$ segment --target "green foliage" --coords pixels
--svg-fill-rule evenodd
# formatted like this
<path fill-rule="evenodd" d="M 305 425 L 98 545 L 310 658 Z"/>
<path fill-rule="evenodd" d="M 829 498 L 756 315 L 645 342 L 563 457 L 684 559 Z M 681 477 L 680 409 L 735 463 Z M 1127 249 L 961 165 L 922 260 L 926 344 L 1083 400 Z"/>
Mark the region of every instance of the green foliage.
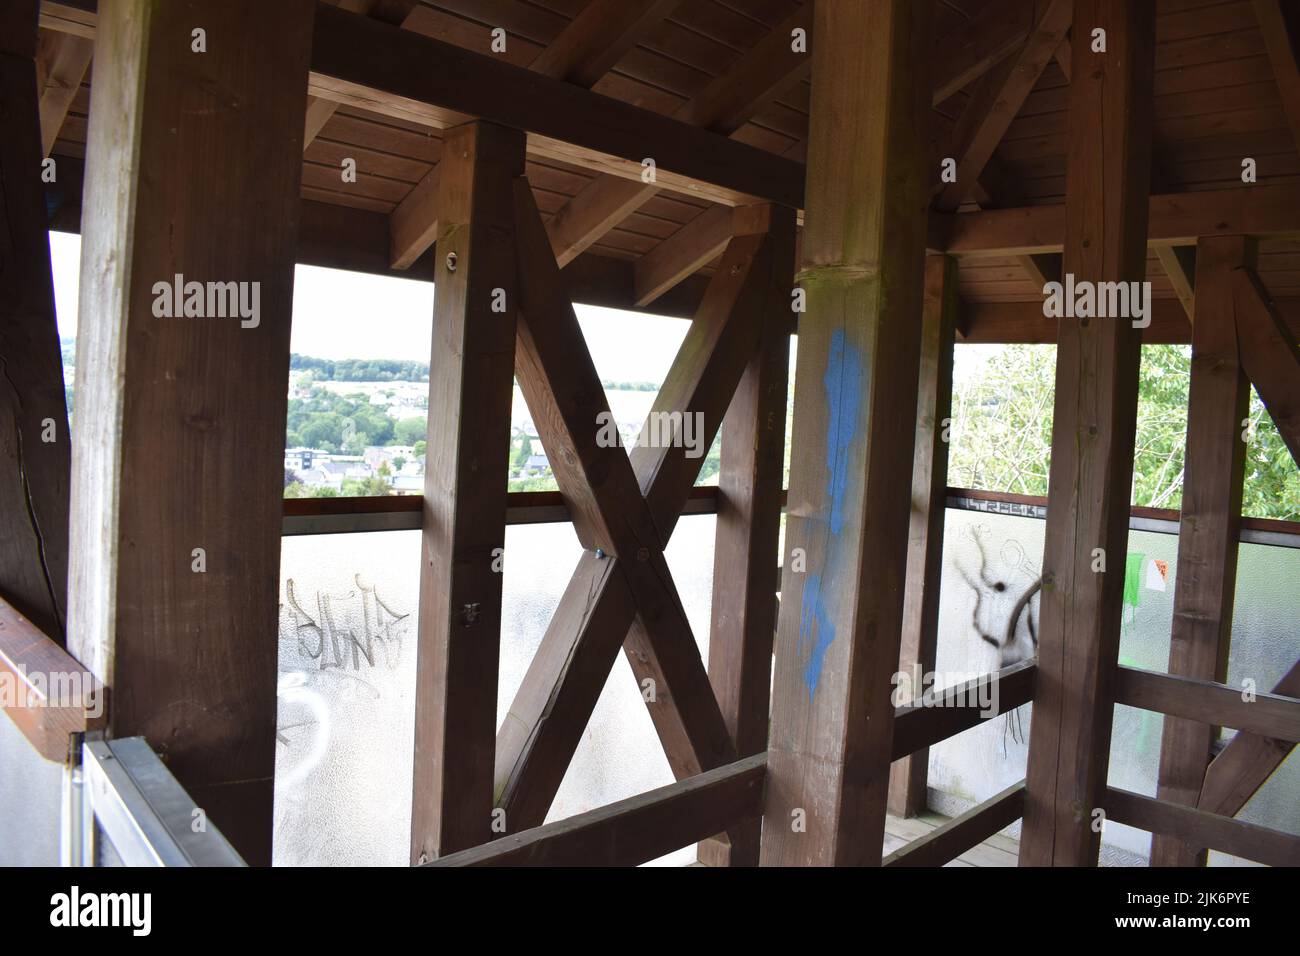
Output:
<path fill-rule="evenodd" d="M 402 381 L 427 382 L 429 378 L 429 364 L 405 360 L 323 359 L 292 353 L 289 367 L 295 371 L 309 371 L 315 381 L 376 382 Z"/>
<path fill-rule="evenodd" d="M 393 444 L 402 445 L 413 445 L 425 439 L 427 432 L 427 418 L 423 416 L 399 419 L 394 426 L 394 439 Z"/>
<path fill-rule="evenodd" d="M 399 441 L 396 434 L 396 423 L 385 412 L 370 405 L 365 399 L 350 395 L 336 395 L 323 389 L 313 389 L 307 399 L 289 399 L 286 425 L 286 447 L 305 447 L 321 449 L 331 453 L 361 454 L 365 447 L 411 443 Z"/>
<path fill-rule="evenodd" d="M 387 496 L 392 494 L 392 488 L 383 478 L 377 477 L 359 479 L 345 478 L 341 484 L 341 495 L 345 497 L 378 496 Z"/>
<path fill-rule="evenodd" d="M 993 353 L 979 373 L 954 391 L 949 472 L 949 485 L 1043 496 L 1047 493 L 1055 377 L 1055 347 L 1047 345 L 1008 345 Z M 1190 368 L 1190 346 L 1150 345 L 1142 348 L 1132 501 L 1134 505 L 1175 509 L 1181 506 Z M 1242 514 L 1249 516 L 1295 520 L 1300 517 L 1300 473 L 1256 393 L 1252 390 Z"/>

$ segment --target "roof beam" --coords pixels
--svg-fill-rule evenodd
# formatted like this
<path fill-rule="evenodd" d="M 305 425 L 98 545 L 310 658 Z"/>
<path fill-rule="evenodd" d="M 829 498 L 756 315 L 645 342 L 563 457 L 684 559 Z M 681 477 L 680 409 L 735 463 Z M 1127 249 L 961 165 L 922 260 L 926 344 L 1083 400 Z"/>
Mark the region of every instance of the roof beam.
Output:
<path fill-rule="evenodd" d="M 77 35 L 50 31 L 41 35 L 38 46 L 38 58 L 40 78 L 39 105 L 43 155 L 49 155 L 62 127 L 69 108 L 79 89 L 91 60 L 94 46 L 93 41 Z"/>
<path fill-rule="evenodd" d="M 528 68 L 534 72 L 589 88 L 649 30 L 663 18 L 680 0 L 657 0 L 649 4 L 629 3 L 624 0 L 592 0 L 550 45 L 537 54 Z M 403 200 L 392 213 L 392 251 L 394 268 L 404 269 L 417 260 L 435 241 L 437 230 L 438 171 L 436 166 Z M 431 13 L 427 8 L 417 7 L 403 23 L 403 28 L 430 36 L 421 26 Z M 616 177 L 608 177 L 620 185 L 627 182 Z"/>
<path fill-rule="evenodd" d="M 1249 235 L 1257 238 L 1300 239 L 1300 185 L 1254 185 L 1230 189 L 1151 196 L 1149 208 L 1148 241 L 1180 246 L 1195 245 L 1200 236 L 1221 235 Z M 963 256 L 1009 257 L 1062 251 L 1065 228 L 1065 204 L 1040 205 L 947 215 L 938 212 L 932 216 L 931 240 L 936 250 Z"/>
<path fill-rule="evenodd" d="M 936 201 L 936 207 L 945 211 L 956 209 L 974 187 L 997 146 L 1064 38 L 1072 20 L 1073 0 L 1048 0 L 1019 50 L 982 78 L 962 113 L 953 132 L 951 155 L 958 156 L 956 180 L 943 190 Z"/>
<path fill-rule="evenodd" d="M 529 132 L 528 146 L 531 153 L 641 181 L 646 141 L 657 143 L 656 174 L 659 186 L 732 204 L 747 204 L 762 201 L 797 207 L 802 204 L 802 167 L 794 162 L 633 105 L 449 44 L 340 11 L 327 5 L 317 5 L 309 92 L 439 128 L 463 124 L 470 115 Z"/>
<path fill-rule="evenodd" d="M 533 71 L 589 89 L 651 30 L 682 2 L 678 0 L 590 0 L 587 4 L 552 43 L 543 50 L 529 66 Z"/>
<path fill-rule="evenodd" d="M 1033 28 L 1034 0 L 1001 0 L 988 5 L 962 27 L 939 40 L 935 58 L 935 105 L 940 104 L 983 75 L 1022 46 L 1028 39 Z"/>
<path fill-rule="evenodd" d="M 807 75 L 811 62 L 808 54 L 791 51 L 791 31 L 800 27 L 811 33 L 811 12 L 806 4 L 766 35 L 755 47 L 741 56 L 733 66 L 707 85 L 700 93 L 682 105 L 674 115 L 676 119 L 730 136 L 752 115 Z M 639 181 L 614 181 L 612 177 L 602 175 L 590 183 L 561 208 L 548 225 L 548 236 L 561 267 L 577 256 L 657 193 L 655 186 Z"/>
<path fill-rule="evenodd" d="M 330 100 L 309 96 L 305 117 L 303 147 L 304 151 L 308 148 L 328 121 L 333 116 L 340 104 Z M 369 15 L 377 0 L 327 0 L 334 3 L 340 8 L 359 15 Z"/>
<path fill-rule="evenodd" d="M 1254 7 L 1288 120 L 1298 149 L 1300 149 L 1300 61 L 1300 54 L 1297 50 L 1297 45 L 1300 41 L 1300 18 L 1294 10 L 1287 12 L 1283 10 L 1280 0 L 1254 0 Z"/>

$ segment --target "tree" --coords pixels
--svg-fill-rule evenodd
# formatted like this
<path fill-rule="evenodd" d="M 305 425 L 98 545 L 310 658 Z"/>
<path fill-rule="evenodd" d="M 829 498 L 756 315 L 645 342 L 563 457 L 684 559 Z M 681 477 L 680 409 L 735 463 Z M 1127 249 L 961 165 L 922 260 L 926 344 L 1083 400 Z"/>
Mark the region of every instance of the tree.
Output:
<path fill-rule="evenodd" d="M 424 440 L 427 434 L 427 418 L 423 416 L 404 418 L 398 421 L 394 427 L 394 433 L 395 443 L 399 445 L 413 445 L 418 442 Z"/>
<path fill-rule="evenodd" d="M 954 391 L 950 453 L 949 485 L 1043 496 L 1047 493 L 1055 377 L 1055 347 L 1042 345 L 1006 345 L 993 352 L 977 375 L 970 376 Z M 1189 345 L 1149 345 L 1142 348 L 1132 494 L 1133 505 L 1178 509 L 1181 505 L 1191 359 Z M 1300 473 L 1253 388 L 1251 392 L 1242 514 L 1291 520 L 1300 519 Z"/>

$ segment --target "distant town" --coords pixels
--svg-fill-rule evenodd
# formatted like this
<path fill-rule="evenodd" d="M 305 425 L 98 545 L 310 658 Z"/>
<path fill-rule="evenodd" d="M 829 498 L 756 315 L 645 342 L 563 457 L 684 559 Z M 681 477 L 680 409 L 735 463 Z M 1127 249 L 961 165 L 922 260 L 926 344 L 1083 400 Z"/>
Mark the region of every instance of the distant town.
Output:
<path fill-rule="evenodd" d="M 284 498 L 377 496 L 422 494 L 424 485 L 429 382 L 427 363 L 404 360 L 324 359 L 293 353 L 290 362 L 284 460 Z M 517 384 L 512 408 L 511 443 L 507 477 L 509 491 L 557 490 L 547 455 Z M 651 382 L 602 381 L 619 432 L 634 435 L 649 414 L 659 386 Z M 61 340 L 67 401 L 70 417 L 74 408 L 75 339 Z M 704 460 L 699 483 L 716 483 L 720 448 L 716 441 Z"/>
<path fill-rule="evenodd" d="M 291 355 L 285 458 L 285 497 L 338 497 L 419 494 L 423 492 L 429 387 L 427 363 L 393 360 L 326 360 L 295 354 Z M 510 491 L 556 490 L 557 486 L 544 448 L 517 385 L 513 404 L 511 444 L 507 478 Z M 607 382 L 602 383 L 620 430 L 636 431 L 650 411 L 658 386 L 649 382 Z M 701 479 L 717 474 L 717 447 L 707 457 Z"/>

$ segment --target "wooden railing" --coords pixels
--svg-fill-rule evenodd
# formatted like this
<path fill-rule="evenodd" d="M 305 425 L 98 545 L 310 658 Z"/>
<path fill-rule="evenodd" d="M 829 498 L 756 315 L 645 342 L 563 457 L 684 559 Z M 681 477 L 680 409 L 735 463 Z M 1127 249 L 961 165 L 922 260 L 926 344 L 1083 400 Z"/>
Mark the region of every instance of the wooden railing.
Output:
<path fill-rule="evenodd" d="M 0 597 L 0 708 L 17 726 L 34 749 L 48 760 L 64 763 L 70 759 L 72 735 L 104 727 L 108 695 L 102 684 L 61 647 Z"/>

